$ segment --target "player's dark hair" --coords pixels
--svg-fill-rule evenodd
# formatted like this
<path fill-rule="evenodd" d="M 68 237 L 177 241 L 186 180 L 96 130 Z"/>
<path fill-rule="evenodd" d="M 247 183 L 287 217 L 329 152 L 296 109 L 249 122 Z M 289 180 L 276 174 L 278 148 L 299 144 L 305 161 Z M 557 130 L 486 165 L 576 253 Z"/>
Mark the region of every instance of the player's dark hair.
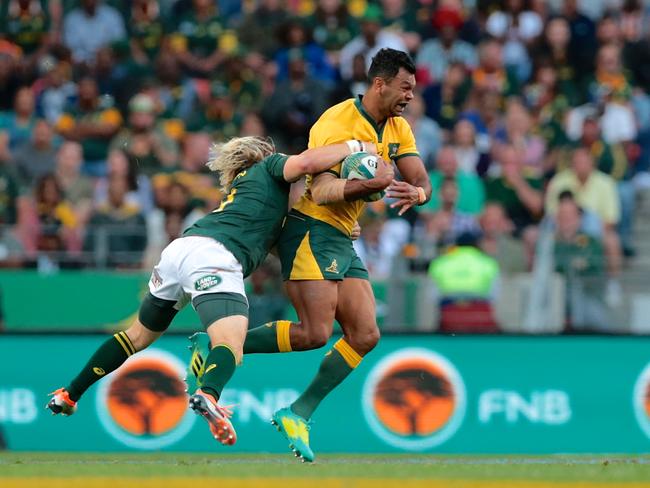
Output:
<path fill-rule="evenodd" d="M 405 69 L 408 73 L 413 74 L 417 73 L 414 61 L 407 53 L 397 50 L 389 48 L 383 48 L 374 56 L 368 74 L 368 78 L 371 83 L 375 77 L 379 77 L 388 82 L 397 76 L 400 68 Z"/>

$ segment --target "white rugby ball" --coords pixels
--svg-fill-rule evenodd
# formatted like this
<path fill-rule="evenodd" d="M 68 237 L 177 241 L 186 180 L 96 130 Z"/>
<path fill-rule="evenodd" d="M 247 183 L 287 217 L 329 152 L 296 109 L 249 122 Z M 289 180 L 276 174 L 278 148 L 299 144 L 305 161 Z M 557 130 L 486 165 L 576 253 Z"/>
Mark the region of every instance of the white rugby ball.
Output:
<path fill-rule="evenodd" d="M 342 162 L 341 177 L 345 179 L 353 180 L 357 179 L 361 180 L 365 180 L 374 178 L 379 162 L 377 156 L 364 152 L 355 152 L 347 156 Z M 384 197 L 385 191 L 380 191 L 361 198 L 365 201 L 369 202 L 379 200 Z"/>

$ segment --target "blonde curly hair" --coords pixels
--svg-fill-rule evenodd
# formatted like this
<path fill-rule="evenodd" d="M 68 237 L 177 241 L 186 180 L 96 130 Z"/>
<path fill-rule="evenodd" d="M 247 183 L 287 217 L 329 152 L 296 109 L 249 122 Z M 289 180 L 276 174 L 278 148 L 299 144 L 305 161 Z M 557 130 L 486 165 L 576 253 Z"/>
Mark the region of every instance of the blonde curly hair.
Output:
<path fill-rule="evenodd" d="M 231 185 L 237 174 L 274 153 L 275 147 L 271 139 L 262 137 L 252 136 L 236 137 L 224 143 L 216 143 L 212 145 L 209 158 L 207 165 L 209 169 L 220 173 L 220 185 L 222 193 L 228 193 Z"/>

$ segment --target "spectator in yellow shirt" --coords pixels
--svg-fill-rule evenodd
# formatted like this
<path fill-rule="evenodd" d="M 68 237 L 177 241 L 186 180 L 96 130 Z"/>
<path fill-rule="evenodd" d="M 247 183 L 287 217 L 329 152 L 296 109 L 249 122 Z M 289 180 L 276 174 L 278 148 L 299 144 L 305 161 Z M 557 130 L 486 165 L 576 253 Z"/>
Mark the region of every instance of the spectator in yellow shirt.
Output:
<path fill-rule="evenodd" d="M 617 278 L 620 273 L 622 254 L 620 239 L 616 229 L 620 216 L 620 204 L 615 181 L 612 177 L 595 169 L 595 161 L 588 148 L 580 147 L 574 151 L 570 168 L 560 172 L 551 179 L 546 196 L 546 211 L 552 214 L 556 213 L 560 193 L 567 190 L 572 192 L 577 202 L 580 206 L 597 214 L 602 221 L 604 230 L 603 241 L 610 280 L 607 287 L 606 298 L 609 304 L 613 306 L 619 304 L 622 298 L 621 291 Z"/>

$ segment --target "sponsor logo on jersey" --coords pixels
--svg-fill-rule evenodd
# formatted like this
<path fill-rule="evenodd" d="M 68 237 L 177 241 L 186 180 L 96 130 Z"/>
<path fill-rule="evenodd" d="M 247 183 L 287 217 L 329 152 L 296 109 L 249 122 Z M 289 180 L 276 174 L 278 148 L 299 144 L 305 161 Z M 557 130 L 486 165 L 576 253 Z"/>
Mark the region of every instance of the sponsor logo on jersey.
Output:
<path fill-rule="evenodd" d="M 183 363 L 173 355 L 161 350 L 151 349 L 131 357 L 116 371 L 101 383 L 96 396 L 96 408 L 102 425 L 110 435 L 127 446 L 140 449 L 157 449 L 176 443 L 190 431 L 195 417 L 187 407 L 187 395 L 185 391 L 185 385 L 181 379 L 185 369 Z"/>
<path fill-rule="evenodd" d="M 99 367 L 93 367 L 93 371 L 96 375 L 101 376 L 105 375 L 105 371 L 103 368 Z"/>
<path fill-rule="evenodd" d="M 639 376 L 636 382 L 634 390 L 633 403 L 636 418 L 638 423 L 648 438 L 650 438 L 650 363 L 648 363 Z"/>
<path fill-rule="evenodd" d="M 326 272 L 333 273 L 339 273 L 337 261 L 336 259 L 333 259 L 331 263 L 325 270 Z"/>
<path fill-rule="evenodd" d="M 363 392 L 363 407 L 365 417 L 374 433 L 386 443 L 395 447 L 416 451 L 428 449 L 441 444 L 453 436 L 461 424 L 465 414 L 465 388 L 461 377 L 453 365 L 444 357 L 427 349 L 417 348 L 405 348 L 397 351 L 387 356 L 374 367 L 367 378 Z"/>
<path fill-rule="evenodd" d="M 222 278 L 218 275 L 206 275 L 196 280 L 194 284 L 195 290 L 200 291 L 204 291 L 214 287 L 218 285 L 222 282 Z"/>
<path fill-rule="evenodd" d="M 400 143 L 389 143 L 388 146 L 388 155 L 389 159 L 393 159 L 397 154 L 399 149 Z"/>

